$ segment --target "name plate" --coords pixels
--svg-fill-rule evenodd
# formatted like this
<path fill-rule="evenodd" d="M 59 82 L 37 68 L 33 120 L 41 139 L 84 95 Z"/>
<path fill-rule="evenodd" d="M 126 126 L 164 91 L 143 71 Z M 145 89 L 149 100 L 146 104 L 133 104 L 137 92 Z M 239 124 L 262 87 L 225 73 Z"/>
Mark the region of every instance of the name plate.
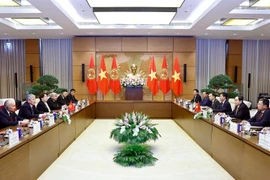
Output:
<path fill-rule="evenodd" d="M 264 134 L 260 133 L 259 136 L 259 145 L 268 150 L 270 150 L 270 134 Z"/>
<path fill-rule="evenodd" d="M 219 124 L 220 124 L 220 115 L 216 114 L 214 119 L 214 123 Z"/>
<path fill-rule="evenodd" d="M 19 136 L 18 131 L 14 132 L 13 132 L 9 134 L 9 148 L 10 148 L 19 143 L 20 141 L 19 140 Z"/>
<path fill-rule="evenodd" d="M 238 134 L 238 124 L 233 122 L 230 122 L 230 131 L 234 132 L 234 133 Z"/>
<path fill-rule="evenodd" d="M 40 123 L 37 121 L 36 120 L 33 124 L 33 135 L 39 133 L 41 130 Z"/>
<path fill-rule="evenodd" d="M 47 126 L 51 126 L 55 124 L 54 115 L 50 115 L 49 118 L 49 125 Z"/>

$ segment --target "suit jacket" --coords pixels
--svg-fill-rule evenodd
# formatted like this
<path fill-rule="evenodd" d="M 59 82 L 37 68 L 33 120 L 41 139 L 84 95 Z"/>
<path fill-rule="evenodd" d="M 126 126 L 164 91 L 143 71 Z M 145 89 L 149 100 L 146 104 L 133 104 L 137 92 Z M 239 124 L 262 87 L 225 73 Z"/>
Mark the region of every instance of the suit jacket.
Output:
<path fill-rule="evenodd" d="M 203 101 L 202 100 L 202 99 L 200 95 L 198 94 L 196 96 L 195 94 L 192 100 L 191 99 L 191 103 L 197 102 L 196 103 Z"/>
<path fill-rule="evenodd" d="M 49 110 L 45 103 L 43 101 L 39 101 L 38 105 L 37 106 L 38 111 L 42 113 L 47 112 L 49 112 Z"/>
<path fill-rule="evenodd" d="M 47 102 L 48 105 L 51 111 L 56 110 L 60 110 L 61 109 L 61 105 L 59 105 L 57 101 L 53 101 L 50 97 Z"/>
<path fill-rule="evenodd" d="M 32 106 L 27 102 L 25 102 L 21 107 L 19 112 L 19 116 L 25 119 L 27 119 L 38 118 L 40 113 L 35 107 L 35 106 L 30 107 Z"/>
<path fill-rule="evenodd" d="M 214 99 L 214 101 L 212 103 L 211 107 L 212 109 L 216 109 L 220 106 L 220 102 L 216 99 Z"/>
<path fill-rule="evenodd" d="M 232 112 L 231 106 L 229 102 L 226 100 L 224 102 L 219 104 L 218 108 L 213 109 L 214 112 L 223 112 L 227 114 L 228 113 Z"/>
<path fill-rule="evenodd" d="M 266 109 L 260 118 L 261 111 L 258 111 L 252 118 L 248 120 L 252 126 L 261 126 L 265 127 L 270 126 L 270 109 Z"/>
<path fill-rule="evenodd" d="M 210 99 L 208 98 L 210 97 L 205 97 L 200 103 L 201 106 L 206 106 L 211 107 L 212 105 L 212 103 Z"/>
<path fill-rule="evenodd" d="M 236 118 L 244 120 L 246 120 L 250 119 L 250 113 L 248 107 L 247 108 L 246 104 L 242 103 L 238 106 L 240 107 L 236 106 L 233 111 L 234 112 L 229 113 L 230 116 Z M 238 107 L 238 111 L 237 109 Z"/>
<path fill-rule="evenodd" d="M 5 128 L 9 126 L 14 126 L 18 124 L 18 121 L 20 121 L 24 119 L 20 117 L 14 112 L 12 112 L 9 116 L 9 114 L 5 108 L 1 108 L 0 111 L 0 129 L 1 129 Z M 13 122 L 10 121 L 11 118 L 9 117 L 12 116 Z"/>
<path fill-rule="evenodd" d="M 57 99 L 57 103 L 61 106 L 70 104 L 66 101 L 68 100 L 61 95 L 59 95 Z"/>
<path fill-rule="evenodd" d="M 68 104 L 71 102 L 73 103 L 77 103 L 78 101 L 75 97 L 75 96 L 70 95 L 72 94 L 67 94 L 69 95 L 66 97 Z"/>

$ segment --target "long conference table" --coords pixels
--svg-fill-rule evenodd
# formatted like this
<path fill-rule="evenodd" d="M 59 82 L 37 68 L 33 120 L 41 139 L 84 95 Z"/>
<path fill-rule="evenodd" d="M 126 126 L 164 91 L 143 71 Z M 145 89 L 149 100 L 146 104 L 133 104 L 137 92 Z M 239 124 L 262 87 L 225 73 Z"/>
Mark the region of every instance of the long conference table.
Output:
<path fill-rule="evenodd" d="M 57 121 L 55 125 L 48 127 L 43 127 L 42 131 L 35 135 L 28 135 L 22 138 L 20 143 L 9 149 L 8 145 L 0 147 L 0 179 L 31 179 L 37 179 L 60 155 L 91 123 L 94 119 L 113 119 L 127 112 L 137 111 L 142 112 L 148 115 L 153 119 L 172 119 L 200 146 L 228 172 L 236 179 L 248 180 L 249 179 L 267 179 L 270 175 L 269 166 L 270 168 L 270 151 L 263 148 L 258 145 L 258 140 L 257 136 L 252 136 L 237 134 L 218 124 L 213 123 L 211 119 L 194 119 L 194 113 L 183 107 L 170 101 L 95 101 L 83 109 L 71 115 L 72 123 L 69 125 L 60 120 Z"/>

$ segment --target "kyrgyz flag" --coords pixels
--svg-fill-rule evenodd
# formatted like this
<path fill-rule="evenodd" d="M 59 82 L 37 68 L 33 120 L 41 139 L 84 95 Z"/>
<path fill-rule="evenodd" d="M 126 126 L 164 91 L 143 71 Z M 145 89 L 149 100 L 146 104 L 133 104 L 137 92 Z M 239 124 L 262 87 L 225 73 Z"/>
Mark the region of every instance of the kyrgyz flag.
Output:
<path fill-rule="evenodd" d="M 182 80 L 180 74 L 180 70 L 178 62 L 178 58 L 177 55 L 174 61 L 174 64 L 172 74 L 171 84 L 171 88 L 173 91 L 175 95 L 175 96 L 179 96 L 183 91 L 182 86 Z"/>
<path fill-rule="evenodd" d="M 157 78 L 156 69 L 154 58 L 153 55 L 150 62 L 150 67 L 148 75 L 147 84 L 149 88 L 153 95 L 156 95 L 158 92 L 158 82 Z"/>
<path fill-rule="evenodd" d="M 91 56 L 89 65 L 87 77 L 88 77 L 87 81 L 87 85 L 89 93 L 91 94 L 95 94 L 97 91 L 97 85 L 96 81 L 95 68 L 94 64 L 93 57 Z"/>
<path fill-rule="evenodd" d="M 168 75 L 167 65 L 166 56 L 164 55 L 162 66 L 162 69 L 160 77 L 160 90 L 164 93 L 162 94 L 167 94 L 170 89 L 170 83 Z"/>
<path fill-rule="evenodd" d="M 117 65 L 115 56 L 113 56 L 112 66 L 110 76 L 110 81 L 109 83 L 110 87 L 114 93 L 115 95 L 119 93 L 121 90 L 121 86 L 119 76 L 119 72 L 117 68 Z"/>
<path fill-rule="evenodd" d="M 71 101 L 68 107 L 69 112 L 71 112 L 75 110 L 75 109 L 74 105 Z"/>
<path fill-rule="evenodd" d="M 100 69 L 98 77 L 98 86 L 101 91 L 104 95 L 108 93 L 109 89 L 108 84 L 109 83 L 108 80 L 108 72 L 107 74 L 104 58 L 103 54 L 101 60 L 100 65 Z"/>

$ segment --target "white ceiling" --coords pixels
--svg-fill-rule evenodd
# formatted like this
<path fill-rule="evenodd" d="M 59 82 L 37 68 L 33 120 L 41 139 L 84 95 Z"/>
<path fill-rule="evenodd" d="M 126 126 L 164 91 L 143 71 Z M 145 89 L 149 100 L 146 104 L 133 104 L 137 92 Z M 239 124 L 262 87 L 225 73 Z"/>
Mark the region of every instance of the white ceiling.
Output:
<path fill-rule="evenodd" d="M 19 7 L 0 7 L 0 39 L 35 38 L 64 38 L 78 36 L 192 36 L 202 38 L 237 39 L 270 39 L 270 9 L 254 9 L 239 8 L 240 4 L 247 0 L 186 0 L 181 7 L 177 9 L 177 13 L 169 25 L 100 25 L 95 16 L 92 9 L 88 4 L 86 0 L 22 0 L 26 5 Z M 25 26 L 8 21 L 6 18 L 13 18 L 16 17 L 35 17 L 48 18 L 53 21 L 47 26 Z M 261 19 L 260 23 L 247 26 L 222 26 L 215 23 L 224 18 L 256 18 Z"/>

